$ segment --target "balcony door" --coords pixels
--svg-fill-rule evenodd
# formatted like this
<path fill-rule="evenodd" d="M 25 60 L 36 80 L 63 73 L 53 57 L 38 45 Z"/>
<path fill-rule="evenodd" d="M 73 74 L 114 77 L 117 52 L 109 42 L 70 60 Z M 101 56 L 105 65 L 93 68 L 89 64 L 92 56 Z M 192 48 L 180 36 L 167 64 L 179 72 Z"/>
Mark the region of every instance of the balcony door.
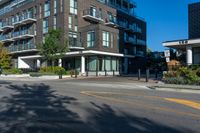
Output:
<path fill-rule="evenodd" d="M 95 17 L 97 16 L 97 10 L 95 6 L 91 6 L 90 9 L 90 14 Z"/>

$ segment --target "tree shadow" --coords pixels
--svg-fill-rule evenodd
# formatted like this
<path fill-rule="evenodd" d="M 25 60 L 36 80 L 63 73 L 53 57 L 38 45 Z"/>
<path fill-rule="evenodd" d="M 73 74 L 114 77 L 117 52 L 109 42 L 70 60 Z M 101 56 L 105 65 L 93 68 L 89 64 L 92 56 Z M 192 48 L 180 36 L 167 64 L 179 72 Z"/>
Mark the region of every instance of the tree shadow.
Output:
<path fill-rule="evenodd" d="M 48 86 L 44 84 L 34 85 L 28 85 L 24 84 L 23 86 L 11 85 L 7 88 L 16 91 L 11 97 L 5 97 L 2 99 L 6 104 L 6 109 L 0 113 L 0 129 L 1 133 L 64 133 L 68 132 L 73 133 L 77 132 L 72 128 L 74 128 L 83 124 L 79 118 L 78 114 L 75 113 L 67 109 L 66 104 L 70 104 L 72 102 L 77 100 L 72 97 L 65 96 L 61 96 L 54 93 L 55 91 Z"/>
<path fill-rule="evenodd" d="M 184 132 L 158 123 L 148 119 L 131 115 L 123 112 L 118 113 L 110 106 L 106 104 L 101 105 L 91 102 L 91 104 L 87 109 L 83 105 L 79 107 L 80 104 L 76 98 L 67 96 L 63 96 L 56 93 L 56 90 L 47 85 L 43 84 L 28 85 L 24 84 L 25 85 L 10 85 L 6 88 L 12 90 L 14 92 L 11 96 L 3 97 L 0 104 L 6 104 L 3 109 L 0 109 L 0 132 L 3 133 L 192 133 L 192 131 L 186 130 L 184 128 Z M 70 110 L 68 106 L 72 104 L 87 111 L 89 116 L 86 115 L 86 120 L 83 120 L 79 114 L 82 112 L 74 111 Z"/>
<path fill-rule="evenodd" d="M 171 127 L 166 126 L 153 121 L 146 118 L 139 117 L 135 116 L 122 112 L 115 112 L 109 105 L 105 104 L 104 104 L 100 106 L 92 102 L 90 103 L 97 109 L 88 109 L 88 111 L 92 114 L 88 119 L 90 120 L 88 124 L 92 126 L 94 131 L 98 133 L 193 133 L 195 132 L 187 129 L 175 129 Z"/>

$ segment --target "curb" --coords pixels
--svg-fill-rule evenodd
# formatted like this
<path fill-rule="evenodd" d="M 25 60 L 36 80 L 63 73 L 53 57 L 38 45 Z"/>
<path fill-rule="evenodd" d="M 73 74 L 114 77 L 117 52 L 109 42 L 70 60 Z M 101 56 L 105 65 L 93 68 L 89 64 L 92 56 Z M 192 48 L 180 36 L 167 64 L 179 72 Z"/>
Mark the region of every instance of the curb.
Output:
<path fill-rule="evenodd" d="M 164 87 L 151 86 L 149 86 L 147 87 L 153 90 L 164 91 L 178 92 L 185 93 L 189 93 L 200 94 L 200 89 L 192 89 L 178 88 L 166 87 L 162 86 Z"/>

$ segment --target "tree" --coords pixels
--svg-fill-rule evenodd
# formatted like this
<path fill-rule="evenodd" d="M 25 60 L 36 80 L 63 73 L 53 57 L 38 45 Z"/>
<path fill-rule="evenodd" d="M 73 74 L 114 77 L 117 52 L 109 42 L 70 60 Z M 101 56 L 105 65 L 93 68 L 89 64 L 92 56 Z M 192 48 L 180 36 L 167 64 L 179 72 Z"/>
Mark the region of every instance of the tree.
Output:
<path fill-rule="evenodd" d="M 4 69 L 9 69 L 11 65 L 11 58 L 8 51 L 7 50 L 4 46 L 4 45 L 1 41 L 0 44 L 0 66 Z"/>
<path fill-rule="evenodd" d="M 68 50 L 68 43 L 64 38 L 64 44 L 60 43 L 63 41 L 61 39 L 62 35 L 62 31 L 60 30 L 58 30 L 50 29 L 46 37 L 45 38 L 44 42 L 41 43 L 37 45 L 39 52 L 39 53 L 45 61 L 52 61 L 52 65 L 55 66 L 55 61 L 63 57 L 64 57 L 64 55 Z"/>

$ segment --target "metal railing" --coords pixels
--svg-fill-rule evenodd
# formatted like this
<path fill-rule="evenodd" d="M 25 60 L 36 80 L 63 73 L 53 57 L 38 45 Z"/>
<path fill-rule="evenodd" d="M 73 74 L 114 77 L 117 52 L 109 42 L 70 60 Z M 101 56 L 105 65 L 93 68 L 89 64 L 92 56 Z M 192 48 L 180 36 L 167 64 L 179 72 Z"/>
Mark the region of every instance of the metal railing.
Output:
<path fill-rule="evenodd" d="M 94 11 L 90 9 L 87 9 L 83 11 L 83 16 L 91 16 L 98 19 L 103 19 L 102 13 L 101 13 L 98 11 Z"/>

